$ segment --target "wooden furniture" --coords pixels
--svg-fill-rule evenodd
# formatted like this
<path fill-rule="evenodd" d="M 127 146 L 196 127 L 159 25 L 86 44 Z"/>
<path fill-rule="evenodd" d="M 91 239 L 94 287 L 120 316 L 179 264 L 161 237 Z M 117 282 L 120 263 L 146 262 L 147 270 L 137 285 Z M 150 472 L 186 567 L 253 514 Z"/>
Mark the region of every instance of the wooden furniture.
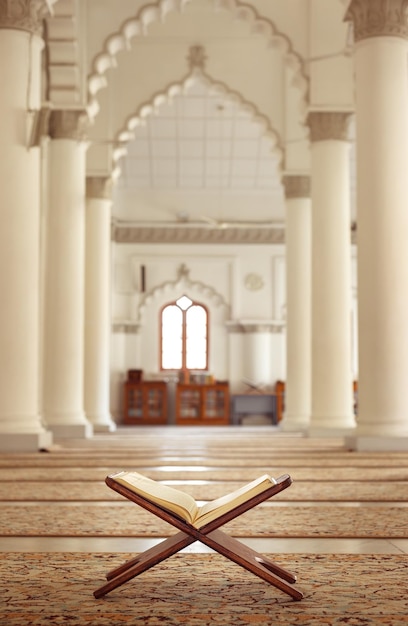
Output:
<path fill-rule="evenodd" d="M 129 380 L 124 383 L 124 417 L 123 421 L 125 425 L 155 425 L 167 423 L 167 384 L 163 381 L 147 381 L 133 382 Z"/>
<path fill-rule="evenodd" d="M 276 403 L 276 418 L 278 423 L 283 419 L 285 406 L 285 382 L 278 380 L 275 385 Z"/>
<path fill-rule="evenodd" d="M 100 598 L 123 584 L 178 552 L 195 541 L 199 541 L 289 595 L 296 600 L 301 600 L 304 594 L 290 583 L 296 583 L 296 576 L 280 567 L 270 560 L 218 529 L 222 525 L 228 522 L 290 486 L 292 481 L 289 475 L 284 475 L 277 479 L 277 483 L 261 493 L 256 495 L 198 529 L 178 517 L 174 514 L 130 490 L 110 476 L 106 477 L 106 484 L 120 494 L 177 528 L 179 532 L 126 562 L 122 565 L 109 572 L 106 576 L 108 582 L 97 589 L 94 593 L 95 598 Z"/>
<path fill-rule="evenodd" d="M 271 418 L 272 425 L 277 423 L 276 406 L 276 399 L 275 394 L 269 394 L 253 393 L 251 394 L 237 394 L 231 396 L 231 420 L 233 424 L 240 424 L 243 416 L 250 415 L 265 415 Z"/>
<path fill-rule="evenodd" d="M 176 424 L 191 425 L 225 425 L 229 424 L 230 405 L 229 391 L 229 387 L 228 383 L 220 383 L 210 384 L 178 384 L 176 388 L 176 413 L 175 418 Z"/>

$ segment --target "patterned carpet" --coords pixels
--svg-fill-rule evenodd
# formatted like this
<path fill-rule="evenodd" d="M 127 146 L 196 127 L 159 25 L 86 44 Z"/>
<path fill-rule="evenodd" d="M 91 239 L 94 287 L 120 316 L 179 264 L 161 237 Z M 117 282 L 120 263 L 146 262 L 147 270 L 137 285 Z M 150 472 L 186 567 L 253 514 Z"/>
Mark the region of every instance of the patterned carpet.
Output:
<path fill-rule="evenodd" d="M 345 502 L 400 502 L 406 499 L 408 492 L 408 481 L 322 481 L 313 482 L 301 481 L 294 482 L 290 488 L 274 496 L 274 501 L 299 502 L 322 502 L 326 501 Z M 122 496 L 107 487 L 103 481 L 82 482 L 64 481 L 25 481 L 20 483 L 17 490 L 13 481 L 2 481 L 0 485 L 0 502 L 33 502 L 37 501 L 62 502 L 98 502 L 123 501 Z M 188 493 L 198 501 L 213 500 L 240 487 L 242 482 L 214 482 L 199 484 L 195 482 L 175 481 L 169 480 L 164 482 Z"/>
<path fill-rule="evenodd" d="M 72 468 L 74 461 L 80 468 L 105 467 L 107 462 L 114 467 L 120 466 L 126 468 L 136 467 L 153 468 L 164 465 L 168 467 L 185 465 L 187 459 L 189 466 L 247 468 L 263 466 L 269 466 L 271 459 L 271 450 L 253 450 L 243 449 L 240 445 L 238 458 L 235 448 L 229 449 L 220 448 L 217 455 L 212 454 L 194 454 L 194 449 L 186 455 L 166 454 L 158 455 L 157 450 L 152 449 L 151 453 L 136 451 L 88 450 L 85 454 L 83 450 L 78 450 L 74 453 L 59 449 L 41 454 L 12 454 L 0 456 L 0 468 L 8 468 L 15 469 L 17 464 L 19 468 L 50 468 Z M 273 449 L 273 456 L 274 462 L 295 467 L 307 467 L 311 468 L 332 467 L 343 468 L 346 462 L 351 467 L 360 468 L 371 467 L 378 468 L 379 464 L 383 467 L 408 467 L 408 459 L 407 454 L 402 452 L 382 453 L 348 453 L 343 450 L 322 450 L 318 453 L 314 452 Z"/>
<path fill-rule="evenodd" d="M 341 467 L 327 467 L 322 460 L 319 468 L 311 467 L 307 465 L 296 467 L 284 461 L 278 465 L 272 462 L 246 468 L 240 467 L 213 467 L 205 465 L 192 468 L 188 458 L 175 467 L 168 467 L 155 469 L 134 464 L 126 465 L 125 463 L 113 465 L 106 458 L 106 464 L 98 468 L 83 468 L 79 466 L 67 468 L 61 468 L 55 467 L 51 464 L 46 468 L 29 467 L 25 468 L 17 467 L 13 469 L 0 468 L 0 482 L 7 481 L 64 481 L 84 482 L 103 481 L 108 473 L 114 473 L 123 469 L 135 469 L 158 481 L 168 480 L 189 481 L 193 480 L 225 482 L 247 482 L 267 472 L 275 477 L 289 472 L 294 481 L 299 482 L 342 481 L 365 482 L 383 482 L 387 481 L 408 482 L 408 466 L 385 467 L 381 466 L 358 468 L 351 465 L 345 465 Z"/>
<path fill-rule="evenodd" d="M 320 538 L 406 539 L 408 535 L 408 453 L 352 453 L 344 448 L 340 439 L 309 439 L 292 436 L 272 436 L 264 429 L 173 429 L 157 428 L 103 436 L 75 447 L 53 447 L 48 453 L 0 455 L 0 536 L 5 547 L 9 538 L 29 537 L 45 546 L 48 537 L 61 537 L 60 552 L 0 552 L 1 599 L 0 606 L 0 626 L 54 626 L 65 624 L 80 626 L 160 625 L 209 626 L 344 626 L 397 626 L 408 623 L 407 554 L 330 554 L 278 554 L 272 559 L 296 574 L 305 597 L 300 603 L 217 554 L 184 553 L 174 556 L 100 600 L 93 599 L 93 591 L 103 583 L 105 573 L 128 558 L 127 554 L 64 552 L 64 537 L 152 537 L 174 535 L 175 529 L 109 489 L 103 482 L 108 473 L 131 468 L 188 492 L 197 500 L 212 500 L 266 472 L 276 476 L 288 473 L 295 482 L 289 489 L 224 526 L 225 531 L 240 538 L 309 538 L 314 542 Z"/>
<path fill-rule="evenodd" d="M 237 537 L 286 537 L 327 538 L 332 537 L 353 538 L 371 538 L 375 537 L 406 538 L 408 525 L 408 509 L 404 507 L 386 507 L 379 505 L 367 507 L 344 507 L 340 517 L 338 508 L 330 505 L 316 507 L 303 505 L 286 508 L 282 506 L 261 505 L 230 522 L 223 527 L 227 533 Z M 5 505 L 0 507 L 0 536 L 21 536 L 146 537 L 158 537 L 167 536 L 175 532 L 173 527 L 133 503 L 126 501 L 122 504 L 103 506 L 97 505 L 45 504 L 40 507 L 18 505 L 12 506 Z"/>
<path fill-rule="evenodd" d="M 408 605 L 406 586 L 408 563 L 405 555 L 281 555 L 273 561 L 298 575 L 299 587 L 305 594 L 304 600 L 298 602 L 219 555 L 176 555 L 99 600 L 93 598 L 93 591 L 104 583 L 104 574 L 132 555 L 75 554 L 9 553 L 1 558 L 2 597 L 7 601 L 0 604 L 0 626 L 51 626 L 65 624 L 96 626 L 146 625 L 187 626 L 338 626 L 342 625 L 397 626 L 407 623 Z"/>

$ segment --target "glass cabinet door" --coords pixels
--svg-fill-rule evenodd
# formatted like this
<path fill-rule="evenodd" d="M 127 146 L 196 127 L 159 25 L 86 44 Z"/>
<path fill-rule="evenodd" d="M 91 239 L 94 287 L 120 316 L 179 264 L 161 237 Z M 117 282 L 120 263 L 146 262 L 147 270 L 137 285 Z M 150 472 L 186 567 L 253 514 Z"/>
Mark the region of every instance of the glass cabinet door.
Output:
<path fill-rule="evenodd" d="M 222 389 L 211 388 L 213 389 L 205 389 L 205 395 L 204 412 L 206 418 L 222 418 L 225 413 L 225 391 Z"/>
<path fill-rule="evenodd" d="M 182 389 L 180 396 L 180 418 L 195 418 L 199 419 L 201 416 L 201 395 L 200 390 L 195 388 L 189 389 Z"/>
<path fill-rule="evenodd" d="M 163 403 L 164 403 L 163 390 L 158 388 L 150 388 L 146 390 L 146 410 L 147 416 L 151 418 L 156 417 L 160 417 L 163 413 L 164 408 Z"/>
<path fill-rule="evenodd" d="M 163 381 L 144 381 L 138 382 L 126 381 L 124 385 L 124 424 L 133 425 L 166 424 L 168 419 L 167 408 L 167 384 Z"/>
<path fill-rule="evenodd" d="M 128 399 L 127 397 L 128 405 L 128 416 L 134 418 L 143 418 L 143 395 L 141 387 L 130 387 L 127 389 Z"/>

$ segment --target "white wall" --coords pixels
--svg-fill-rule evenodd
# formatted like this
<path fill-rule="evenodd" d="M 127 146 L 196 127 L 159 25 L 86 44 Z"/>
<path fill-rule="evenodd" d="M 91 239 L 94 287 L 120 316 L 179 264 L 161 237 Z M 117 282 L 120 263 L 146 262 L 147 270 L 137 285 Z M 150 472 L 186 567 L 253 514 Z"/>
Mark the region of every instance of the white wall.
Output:
<path fill-rule="evenodd" d="M 113 244 L 113 284 L 112 305 L 113 315 L 111 389 L 111 410 L 116 419 L 121 415 L 122 397 L 122 383 L 129 368 L 143 369 L 145 377 L 160 377 L 159 362 L 159 313 L 162 306 L 184 294 L 207 305 L 210 313 L 210 369 L 217 379 L 229 380 L 232 392 L 244 391 L 244 379 L 272 388 L 277 380 L 286 378 L 286 342 L 285 329 L 286 299 L 285 252 L 284 245 L 214 244 Z M 356 252 L 353 248 L 352 276 L 353 290 L 353 309 L 351 313 L 353 321 L 353 370 L 357 373 L 356 308 Z M 145 293 L 141 292 L 140 267 L 145 267 Z M 185 269 L 184 275 L 180 269 L 183 265 Z"/>

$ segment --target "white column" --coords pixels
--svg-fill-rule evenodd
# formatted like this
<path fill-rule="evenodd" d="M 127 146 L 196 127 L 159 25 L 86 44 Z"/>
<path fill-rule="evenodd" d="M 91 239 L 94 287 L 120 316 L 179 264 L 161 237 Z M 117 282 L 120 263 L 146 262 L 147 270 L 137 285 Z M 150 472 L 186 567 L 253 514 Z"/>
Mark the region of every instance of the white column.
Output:
<path fill-rule="evenodd" d="M 311 434 L 319 434 L 319 430 L 341 431 L 355 427 L 352 390 L 351 323 L 351 248 L 350 215 L 350 147 L 347 136 L 349 114 L 345 113 L 329 112 L 309 113 L 308 120 L 311 132 L 312 190 L 312 395 Z"/>
<path fill-rule="evenodd" d="M 244 378 L 249 381 L 261 387 L 266 384 L 270 384 L 271 380 L 271 361 L 272 357 L 271 342 L 271 329 L 268 324 L 260 322 L 243 322 L 241 325 L 244 332 L 243 338 L 244 346 L 243 354 L 244 364 Z"/>
<path fill-rule="evenodd" d="M 111 296 L 110 265 L 111 195 L 111 179 L 102 177 L 88 177 L 86 188 L 86 231 L 85 316 L 85 390 L 84 401 L 86 416 L 92 424 L 95 431 L 114 431 L 116 426 L 111 417 L 109 404 L 110 372 L 110 357 L 111 315 L 110 300 Z"/>
<path fill-rule="evenodd" d="M 85 417 L 84 408 L 84 287 L 85 265 L 84 261 L 85 227 L 85 159 L 84 124 L 87 118 L 82 111 L 53 111 L 51 116 L 50 133 L 52 138 L 49 151 L 49 176 L 50 184 L 47 221 L 45 279 L 43 395 L 44 415 L 46 422 L 57 437 L 84 437 L 92 435 L 92 427 Z"/>
<path fill-rule="evenodd" d="M 286 255 L 286 349 L 287 369 L 285 395 L 285 413 L 281 426 L 282 430 L 307 430 L 310 421 L 311 405 L 311 219 L 310 176 L 285 176 L 283 180 L 286 199 L 286 229 L 285 233 Z"/>
<path fill-rule="evenodd" d="M 34 451 L 52 444 L 52 434 L 44 428 L 39 412 L 39 290 L 40 276 L 39 256 L 40 198 L 40 147 L 30 147 L 30 132 L 35 113 L 41 106 L 41 53 L 43 42 L 37 31 L 41 30 L 40 2 L 21 3 L 17 18 L 12 3 L 3 3 L 0 19 L 0 82 L 2 86 L 0 101 L 0 133 L 1 141 L 0 164 L 0 284 L 1 303 L 0 316 L 0 450 Z M 30 14 L 35 8 L 38 21 Z"/>
<path fill-rule="evenodd" d="M 357 197 L 359 358 L 358 405 L 358 424 L 353 445 L 358 449 L 408 449 L 408 186 L 407 175 L 408 153 L 408 25 L 405 1 L 399 0 L 379 4 L 378 0 L 365 1 L 351 2 L 346 19 L 353 21 L 355 42 L 357 169 Z"/>

